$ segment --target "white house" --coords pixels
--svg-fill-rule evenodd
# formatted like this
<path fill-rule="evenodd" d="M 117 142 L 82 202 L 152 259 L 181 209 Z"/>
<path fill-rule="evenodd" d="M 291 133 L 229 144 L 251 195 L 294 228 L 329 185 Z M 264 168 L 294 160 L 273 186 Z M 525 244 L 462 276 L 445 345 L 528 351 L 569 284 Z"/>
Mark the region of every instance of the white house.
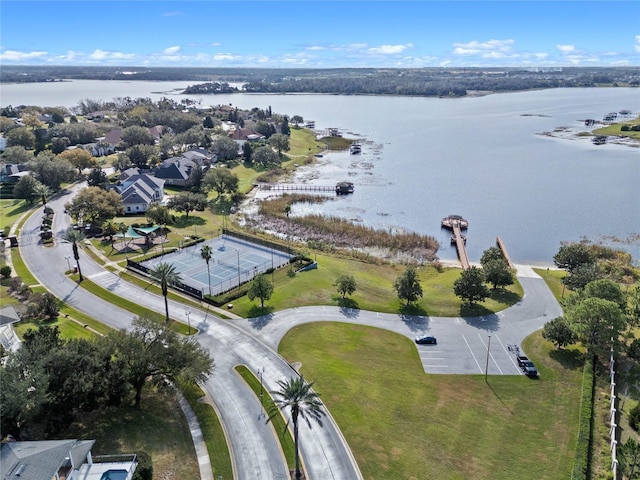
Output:
<path fill-rule="evenodd" d="M 126 214 L 144 213 L 153 202 L 161 202 L 164 197 L 164 180 L 145 174 L 131 175 L 118 184 L 115 189 L 122 197 L 124 209 Z"/>

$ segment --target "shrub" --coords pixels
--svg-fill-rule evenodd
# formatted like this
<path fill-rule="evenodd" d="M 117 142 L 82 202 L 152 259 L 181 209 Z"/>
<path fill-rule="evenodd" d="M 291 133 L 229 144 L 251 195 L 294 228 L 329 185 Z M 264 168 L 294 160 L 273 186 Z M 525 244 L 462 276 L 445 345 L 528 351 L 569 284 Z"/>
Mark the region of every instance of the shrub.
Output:
<path fill-rule="evenodd" d="M 634 407 L 630 410 L 629 415 L 629 419 L 628 417 L 629 424 L 633 430 L 638 431 L 640 426 L 640 403 Z"/>
<path fill-rule="evenodd" d="M 0 276 L 2 276 L 4 278 L 9 278 L 11 275 L 12 270 L 10 266 L 9 265 L 5 265 L 0 268 Z"/>
<path fill-rule="evenodd" d="M 153 466 L 151 458 L 149 454 L 143 451 L 137 451 L 136 454 L 138 464 L 134 473 L 132 480 L 152 480 L 153 476 Z"/>

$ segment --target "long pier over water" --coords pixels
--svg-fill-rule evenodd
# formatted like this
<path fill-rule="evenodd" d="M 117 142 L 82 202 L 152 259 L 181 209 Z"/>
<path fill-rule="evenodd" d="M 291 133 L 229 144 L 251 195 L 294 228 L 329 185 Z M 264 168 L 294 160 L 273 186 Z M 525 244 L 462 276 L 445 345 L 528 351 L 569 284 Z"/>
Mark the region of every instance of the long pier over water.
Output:
<path fill-rule="evenodd" d="M 442 227 L 452 231 L 452 243 L 455 243 L 459 259 L 464 270 L 470 269 L 470 265 L 465 245 L 466 239 L 462 232 L 463 228 L 465 231 L 468 227 L 468 221 L 459 215 L 451 215 L 442 219 L 441 224 Z"/>
<path fill-rule="evenodd" d="M 336 185 L 322 185 L 300 184 L 274 183 L 258 183 L 254 185 L 261 190 L 284 191 L 304 191 L 327 192 L 336 192 Z"/>
<path fill-rule="evenodd" d="M 465 239 L 461 231 L 461 226 L 459 222 L 453 223 L 453 233 L 458 254 L 459 259 L 461 263 L 463 270 L 466 270 L 470 268 L 470 264 L 466 250 Z"/>

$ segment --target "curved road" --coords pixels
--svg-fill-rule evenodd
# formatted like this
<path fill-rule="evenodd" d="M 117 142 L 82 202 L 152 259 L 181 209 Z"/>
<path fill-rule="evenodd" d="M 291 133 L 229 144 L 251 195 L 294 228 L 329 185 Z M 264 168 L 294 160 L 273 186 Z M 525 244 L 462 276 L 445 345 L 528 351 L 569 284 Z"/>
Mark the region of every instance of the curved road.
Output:
<path fill-rule="evenodd" d="M 190 321 L 201 330 L 197 338 L 211 353 L 216 363 L 216 370 L 205 383 L 205 388 L 216 405 L 227 434 L 233 462 L 235 478 L 260 480 L 289 479 L 288 470 L 271 424 L 266 424 L 258 399 L 232 368 L 242 363 L 255 372 L 264 369 L 262 376 L 266 391 L 277 389 L 277 381 L 296 374 L 273 348 L 247 332 L 235 326 L 235 322 L 223 321 L 209 312 L 187 307 L 191 310 Z M 49 205 L 56 212 L 53 225 L 56 241 L 55 246 L 44 248 L 39 241 L 39 226 L 42 218 L 37 212 L 26 221 L 19 235 L 19 248 L 25 264 L 41 284 L 70 305 L 115 328 L 128 328 L 133 318 L 131 313 L 114 306 L 90 293 L 65 276 L 68 255 L 73 267 L 72 248 L 58 237 L 70 224 L 70 217 L 64 213 L 64 206 L 83 185 L 77 185 L 69 192 L 51 201 Z M 362 479 L 357 465 L 335 422 L 329 416 L 323 427 L 308 428 L 304 423 L 300 424 L 301 453 L 309 479 Z M 105 270 L 80 250 L 80 264 L 84 276 L 122 297 L 164 314 L 164 298 L 122 280 L 116 275 Z M 188 309 L 182 304 L 170 300 L 169 305 L 172 316 L 179 317 Z"/>
<path fill-rule="evenodd" d="M 190 320 L 200 331 L 198 339 L 212 354 L 216 362 L 216 370 L 205 383 L 206 389 L 215 403 L 228 436 L 236 478 L 269 479 L 288 478 L 285 464 L 271 425 L 266 425 L 257 399 L 232 368 L 242 363 L 257 374 L 261 370 L 265 391 L 277 389 L 277 381 L 296 374 L 277 353 L 277 346 L 284 334 L 295 325 L 315 321 L 337 321 L 364 324 L 391 330 L 412 338 L 418 334 L 429 333 L 438 337 L 438 345 L 417 345 L 425 371 L 429 373 L 464 374 L 481 374 L 485 372 L 487 355 L 489 359 L 488 374 L 521 374 L 508 345 L 519 345 L 526 336 L 543 326 L 545 322 L 562 314 L 561 308 L 542 279 L 527 266 L 517 266 L 517 274 L 525 292 L 523 299 L 515 306 L 491 316 L 467 318 L 415 317 L 325 306 L 296 308 L 257 318 L 223 321 L 209 312 L 191 308 Z M 26 265 L 41 283 L 57 296 L 74 307 L 115 328 L 129 328 L 132 314 L 110 304 L 89 293 L 64 275 L 71 247 L 57 240 L 55 247 L 45 248 L 38 243 L 40 216 L 36 213 L 24 224 L 19 239 L 21 252 Z M 362 475 L 339 429 L 329 414 L 323 428 L 316 426 L 310 430 L 303 421 L 300 425 L 301 455 L 310 479 L 333 479 L 340 480 L 361 479 Z M 121 296 L 159 312 L 164 313 L 163 298 L 122 280 L 116 275 L 105 270 L 81 251 L 81 267 L 86 277 Z M 49 203 L 56 212 L 53 228 L 57 238 L 71 222 L 64 212 L 64 205 L 82 185 L 78 185 L 71 192 Z M 170 310 L 175 318 L 187 309 L 184 305 L 170 300 Z"/>

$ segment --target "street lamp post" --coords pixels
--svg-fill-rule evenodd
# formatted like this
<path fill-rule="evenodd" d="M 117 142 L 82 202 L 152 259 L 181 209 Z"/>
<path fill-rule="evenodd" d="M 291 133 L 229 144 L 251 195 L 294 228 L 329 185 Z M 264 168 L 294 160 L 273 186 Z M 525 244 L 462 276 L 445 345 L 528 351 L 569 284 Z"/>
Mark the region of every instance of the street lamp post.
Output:
<path fill-rule="evenodd" d="M 185 313 L 187 317 L 188 323 L 188 334 L 192 333 L 191 332 L 190 321 L 190 317 L 191 311 L 187 310 Z"/>
<path fill-rule="evenodd" d="M 491 335 L 488 336 L 487 353 L 486 359 L 485 376 L 485 382 L 487 382 L 488 369 L 490 349 L 491 337 Z"/>
<path fill-rule="evenodd" d="M 70 256 L 65 256 L 66 262 L 67 260 L 68 267 L 68 271 L 72 270 L 71 269 L 70 264 Z"/>

